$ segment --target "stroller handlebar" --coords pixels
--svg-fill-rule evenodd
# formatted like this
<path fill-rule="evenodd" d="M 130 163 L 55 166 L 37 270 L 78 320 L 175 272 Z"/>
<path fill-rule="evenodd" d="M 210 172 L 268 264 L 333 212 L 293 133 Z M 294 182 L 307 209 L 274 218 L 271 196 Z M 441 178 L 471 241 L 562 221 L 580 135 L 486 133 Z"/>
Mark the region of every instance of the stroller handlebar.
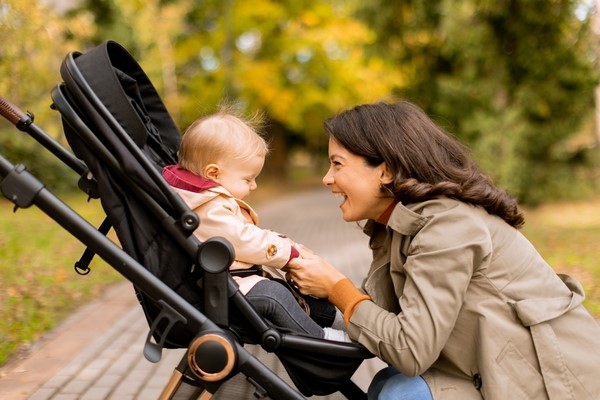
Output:
<path fill-rule="evenodd" d="M 22 130 L 21 126 L 25 126 L 31 124 L 33 121 L 33 117 L 30 113 L 25 113 L 17 107 L 4 98 L 5 97 L 0 96 L 0 114 L 1 114 L 18 128 Z"/>

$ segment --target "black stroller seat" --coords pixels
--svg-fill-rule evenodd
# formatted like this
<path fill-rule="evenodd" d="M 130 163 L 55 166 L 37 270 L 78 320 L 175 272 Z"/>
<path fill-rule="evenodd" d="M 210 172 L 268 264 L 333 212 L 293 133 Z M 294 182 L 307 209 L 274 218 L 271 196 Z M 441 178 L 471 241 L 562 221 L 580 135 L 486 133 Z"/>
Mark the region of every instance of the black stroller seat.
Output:
<path fill-rule="evenodd" d="M 373 356 L 359 344 L 334 342 L 284 332 L 265 321 L 239 291 L 227 269 L 234 259 L 234 249 L 224 238 L 214 238 L 201 243 L 193 234 L 200 221 L 163 179 L 160 172 L 164 166 L 176 163 L 180 134 L 154 87 L 140 66 L 126 50 L 116 42 L 108 41 L 85 53 L 75 52 L 67 55 L 60 68 L 63 81 L 52 90 L 53 107 L 60 112 L 66 137 L 77 159 L 52 146 L 52 151 L 81 174 L 80 187 L 91 197 L 99 198 L 107 217 L 99 232 L 81 228 L 79 221 L 69 222 L 67 228 L 88 247 L 88 254 L 81 259 L 78 269 L 85 270 L 91 251 L 99 255 L 132 282 L 150 328 L 144 351 L 145 357 L 154 362 L 160 360 L 162 348 L 188 348 L 187 352 L 174 372 L 161 398 L 171 398 L 182 383 L 198 387 L 209 393 L 215 393 L 223 382 L 241 372 L 256 386 L 258 393 L 281 399 L 303 397 L 245 350 L 244 344 L 257 344 L 278 357 L 298 390 L 305 396 L 330 394 L 339 391 L 350 399 L 367 397 L 350 379 L 363 360 Z M 12 111 L 9 119 L 23 131 L 38 130 L 32 122 L 23 123 L 27 116 Z M 2 175 L 8 176 L 11 187 L 22 178 L 11 165 L 0 164 Z M 110 225 L 115 230 L 121 247 L 116 246 L 104 236 Z M 36 187 L 31 190 L 46 197 L 46 191 Z M 34 198 L 19 205 L 40 204 Z"/>

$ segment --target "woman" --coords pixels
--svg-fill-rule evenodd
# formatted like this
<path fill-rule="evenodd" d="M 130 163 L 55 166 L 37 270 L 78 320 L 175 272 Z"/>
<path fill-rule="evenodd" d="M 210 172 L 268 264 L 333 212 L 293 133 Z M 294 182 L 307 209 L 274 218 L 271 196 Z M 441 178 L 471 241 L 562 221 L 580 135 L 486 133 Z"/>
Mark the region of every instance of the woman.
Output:
<path fill-rule="evenodd" d="M 325 121 L 325 128 L 329 136 L 330 167 L 322 182 L 343 200 L 340 207 L 345 221 L 367 220 L 363 230 L 370 238 L 373 260 L 361 291 L 331 265 L 306 249 L 289 264 L 288 277 L 305 293 L 327 298 L 343 312 L 349 335 L 391 366 L 376 375 L 369 388 L 369 398 L 390 399 L 597 399 L 600 394 L 600 327 L 581 304 L 584 296 L 580 284 L 568 276 L 557 275 L 519 231 L 525 220 L 514 199 L 491 183 L 470 158 L 468 151 L 439 127 L 419 108 L 407 101 L 396 104 L 380 103 L 358 106 Z"/>

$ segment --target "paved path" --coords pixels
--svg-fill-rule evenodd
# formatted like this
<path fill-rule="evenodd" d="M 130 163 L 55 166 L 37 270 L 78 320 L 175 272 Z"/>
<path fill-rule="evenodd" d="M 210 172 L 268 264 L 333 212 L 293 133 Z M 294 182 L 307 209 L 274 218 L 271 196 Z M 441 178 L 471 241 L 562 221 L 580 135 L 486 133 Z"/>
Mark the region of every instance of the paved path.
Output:
<path fill-rule="evenodd" d="M 84 306 L 34 346 L 29 356 L 0 369 L 0 400 L 74 400 L 78 399 L 93 400 L 135 400 L 157 399 L 184 350 L 165 350 L 160 363 L 152 364 L 143 357 L 142 350 L 148 329 L 142 310 L 137 304 L 129 282 L 121 282 L 110 288 L 98 299 Z M 358 285 L 367 270 L 370 258 L 365 236 L 356 224 L 344 222 L 337 206 L 339 199 L 334 198 L 325 188 L 282 197 L 257 210 L 261 218 L 261 225 L 285 234 L 322 255 L 338 267 Z M 212 399 L 254 399 L 253 390 L 240 373 L 225 384 Z M 373 374 L 385 365 L 375 358 L 364 362 L 352 378 L 365 391 Z M 274 356 L 265 352 L 258 346 L 246 347 L 280 376 L 289 381 L 286 372 Z M 314 396 L 310 399 L 344 399 L 340 394 L 324 397 Z"/>

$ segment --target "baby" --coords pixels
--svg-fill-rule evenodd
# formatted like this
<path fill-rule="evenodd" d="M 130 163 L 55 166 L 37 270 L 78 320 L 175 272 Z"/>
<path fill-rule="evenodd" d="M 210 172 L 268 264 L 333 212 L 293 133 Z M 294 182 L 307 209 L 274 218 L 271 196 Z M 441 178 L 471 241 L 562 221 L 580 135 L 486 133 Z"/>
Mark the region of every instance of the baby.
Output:
<path fill-rule="evenodd" d="M 290 290 L 279 282 L 265 277 L 259 271 L 252 273 L 254 266 L 260 265 L 274 277 L 284 277 L 278 270 L 286 266 L 289 260 L 300 256 L 293 241 L 278 233 L 258 227 L 259 219 L 254 210 L 242 199 L 257 188 L 256 180 L 262 169 L 269 150 L 266 141 L 255 131 L 255 121 L 244 119 L 229 108 L 222 107 L 217 113 L 197 120 L 190 125 L 183 136 L 179 151 L 179 164 L 165 167 L 162 174 L 166 180 L 200 218 L 200 226 L 194 233 L 202 242 L 214 236 L 221 236 L 230 241 L 235 251 L 235 260 L 230 269 L 239 289 L 260 314 L 275 325 L 294 332 L 337 341 L 349 341 L 344 331 L 320 326 L 303 310 Z"/>

